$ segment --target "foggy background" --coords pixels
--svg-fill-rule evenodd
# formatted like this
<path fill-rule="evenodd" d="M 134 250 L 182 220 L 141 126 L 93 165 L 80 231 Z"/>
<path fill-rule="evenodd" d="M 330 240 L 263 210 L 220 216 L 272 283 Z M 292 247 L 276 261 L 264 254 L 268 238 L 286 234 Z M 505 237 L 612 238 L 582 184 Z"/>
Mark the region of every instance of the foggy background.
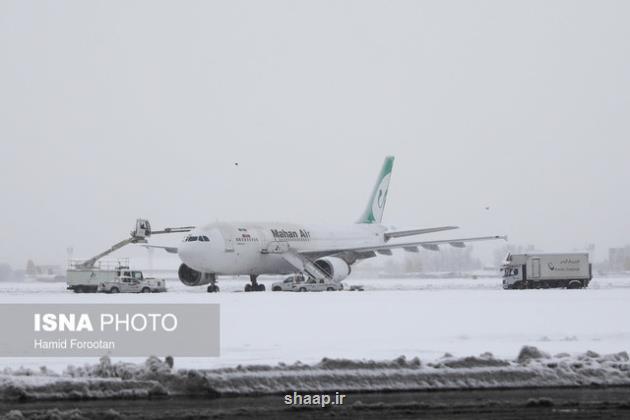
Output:
<path fill-rule="evenodd" d="M 606 259 L 608 247 L 630 244 L 629 146 L 630 120 L 630 3 L 619 1 L 420 1 L 112 2 L 41 2 L 0 0 L 0 260 L 22 269 L 29 257 L 40 263 L 65 263 L 67 246 L 73 246 L 75 257 L 89 257 L 125 237 L 138 216 L 150 219 L 154 228 L 229 220 L 272 220 L 313 223 L 353 223 L 363 210 L 385 154 L 397 156 L 383 222 L 400 227 L 456 224 L 463 229 L 423 237 L 427 239 L 494 234 L 509 234 L 511 244 L 532 244 L 545 251 L 569 251 L 595 244 L 595 259 Z M 490 262 L 498 243 L 473 245 Z M 155 244 L 176 243 L 176 238 L 155 238 Z"/>

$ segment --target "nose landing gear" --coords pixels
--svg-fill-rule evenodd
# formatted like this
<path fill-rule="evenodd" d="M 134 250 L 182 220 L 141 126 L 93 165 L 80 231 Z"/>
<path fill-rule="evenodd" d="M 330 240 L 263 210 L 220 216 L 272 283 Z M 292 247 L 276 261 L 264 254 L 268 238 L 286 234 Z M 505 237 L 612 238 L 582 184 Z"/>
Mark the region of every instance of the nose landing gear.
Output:
<path fill-rule="evenodd" d="M 263 284 L 259 284 L 257 281 L 257 275 L 250 275 L 250 280 L 251 284 L 246 284 L 244 290 L 246 292 L 261 291 L 265 291 L 265 285 Z"/>
<path fill-rule="evenodd" d="M 210 274 L 206 273 L 205 275 L 207 280 L 209 280 L 209 284 L 207 288 L 207 292 L 210 293 L 216 293 L 220 290 L 218 285 L 217 284 L 217 279 L 215 274 Z"/>

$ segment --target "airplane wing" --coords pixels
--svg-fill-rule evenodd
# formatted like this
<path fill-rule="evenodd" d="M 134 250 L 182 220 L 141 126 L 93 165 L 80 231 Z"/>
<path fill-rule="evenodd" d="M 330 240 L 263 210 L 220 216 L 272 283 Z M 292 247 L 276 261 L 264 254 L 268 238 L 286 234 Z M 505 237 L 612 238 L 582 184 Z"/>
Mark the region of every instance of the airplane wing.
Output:
<path fill-rule="evenodd" d="M 450 230 L 460 228 L 457 226 L 442 226 L 444 227 L 439 227 L 419 229 L 408 230 L 400 231 L 388 231 L 384 233 L 384 237 L 386 241 L 387 241 L 393 238 L 405 237 L 442 231 Z"/>
<path fill-rule="evenodd" d="M 447 244 L 457 248 L 463 248 L 467 242 L 471 242 L 502 239 L 506 241 L 508 236 L 496 235 L 490 236 L 465 238 L 425 241 L 391 243 L 380 245 L 360 247 L 353 247 L 308 251 L 303 251 L 299 254 L 315 259 L 327 256 L 337 256 L 345 260 L 350 263 L 354 263 L 356 260 L 373 257 L 378 253 L 384 255 L 392 255 L 391 249 L 403 249 L 409 252 L 418 252 L 420 247 L 435 251 L 439 250 L 439 245 Z"/>
<path fill-rule="evenodd" d="M 351 265 L 358 260 L 373 257 L 377 254 L 392 255 L 392 249 L 401 248 L 410 252 L 419 252 L 418 246 L 431 250 L 438 250 L 439 244 L 448 244 L 454 247 L 460 248 L 465 247 L 466 242 L 501 239 L 507 240 L 507 236 L 492 236 L 429 241 L 411 242 L 364 247 L 342 248 L 325 250 L 300 252 L 289 247 L 278 247 L 274 253 L 278 253 L 283 259 L 294 267 L 300 272 L 304 272 L 315 278 L 325 278 L 329 275 L 321 270 L 321 268 L 312 260 L 328 256 L 333 256 L 341 258 Z"/>
<path fill-rule="evenodd" d="M 175 255 L 178 251 L 178 248 L 176 247 L 160 246 L 154 245 L 142 244 L 141 246 L 145 247 L 146 248 L 155 248 L 162 249 L 169 253 L 175 253 Z"/>

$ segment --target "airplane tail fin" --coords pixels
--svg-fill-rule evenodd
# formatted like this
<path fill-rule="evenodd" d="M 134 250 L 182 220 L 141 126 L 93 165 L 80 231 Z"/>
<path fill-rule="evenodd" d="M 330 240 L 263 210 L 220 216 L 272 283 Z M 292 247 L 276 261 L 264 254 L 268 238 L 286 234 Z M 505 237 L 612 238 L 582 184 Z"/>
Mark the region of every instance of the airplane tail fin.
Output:
<path fill-rule="evenodd" d="M 394 161 L 394 156 L 387 156 L 384 161 L 382 168 L 380 172 L 366 208 L 357 223 L 381 223 L 383 213 L 386 202 L 389 184 Z"/>

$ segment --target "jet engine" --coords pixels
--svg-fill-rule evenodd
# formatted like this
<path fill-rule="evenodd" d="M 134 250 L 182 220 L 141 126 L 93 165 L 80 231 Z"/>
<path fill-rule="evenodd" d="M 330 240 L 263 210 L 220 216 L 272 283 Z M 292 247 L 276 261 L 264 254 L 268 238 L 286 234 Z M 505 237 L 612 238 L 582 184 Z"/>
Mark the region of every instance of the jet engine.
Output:
<path fill-rule="evenodd" d="M 341 258 L 333 257 L 325 257 L 314 261 L 314 264 L 320 269 L 330 276 L 334 281 L 339 281 L 343 280 L 348 277 L 351 272 L 351 268 L 349 264 Z"/>
<path fill-rule="evenodd" d="M 182 263 L 178 270 L 178 276 L 181 282 L 187 286 L 195 286 L 206 285 L 212 282 L 215 275 L 210 273 L 202 273 L 191 268 L 185 264 Z"/>

